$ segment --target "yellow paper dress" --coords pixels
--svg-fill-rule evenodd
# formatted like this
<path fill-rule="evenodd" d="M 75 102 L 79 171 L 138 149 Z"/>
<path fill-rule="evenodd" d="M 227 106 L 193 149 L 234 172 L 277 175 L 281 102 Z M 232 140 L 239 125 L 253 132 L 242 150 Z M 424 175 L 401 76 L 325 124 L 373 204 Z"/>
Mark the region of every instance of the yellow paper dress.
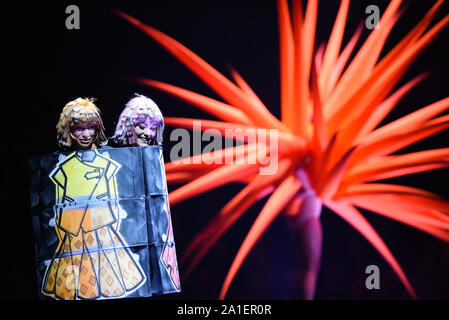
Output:
<path fill-rule="evenodd" d="M 59 239 L 55 254 L 48 266 L 44 278 L 42 289 L 43 294 L 59 299 L 87 299 L 110 298 L 123 296 L 135 290 L 143 284 L 146 279 L 141 267 L 132 254 L 119 232 L 120 218 L 120 211 L 124 210 L 119 206 L 117 184 L 115 175 L 120 167 L 118 163 L 94 150 L 90 151 L 74 152 L 58 163 L 55 169 L 51 172 L 50 177 L 56 186 L 55 222 L 54 226 Z"/>

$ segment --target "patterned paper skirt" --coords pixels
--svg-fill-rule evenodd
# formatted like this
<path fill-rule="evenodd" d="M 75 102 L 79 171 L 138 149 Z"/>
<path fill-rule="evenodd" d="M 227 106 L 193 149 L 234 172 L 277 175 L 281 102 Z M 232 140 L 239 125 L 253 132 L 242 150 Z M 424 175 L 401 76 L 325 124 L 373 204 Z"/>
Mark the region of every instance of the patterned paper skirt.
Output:
<path fill-rule="evenodd" d="M 101 299 L 114 298 L 126 295 L 140 287 L 146 281 L 145 276 L 139 264 L 133 257 L 131 251 L 127 248 L 119 233 L 110 224 L 86 233 L 82 228 L 76 237 L 69 233 L 61 232 L 61 242 L 54 257 L 48 265 L 44 278 L 42 290 L 44 294 L 59 299 Z"/>

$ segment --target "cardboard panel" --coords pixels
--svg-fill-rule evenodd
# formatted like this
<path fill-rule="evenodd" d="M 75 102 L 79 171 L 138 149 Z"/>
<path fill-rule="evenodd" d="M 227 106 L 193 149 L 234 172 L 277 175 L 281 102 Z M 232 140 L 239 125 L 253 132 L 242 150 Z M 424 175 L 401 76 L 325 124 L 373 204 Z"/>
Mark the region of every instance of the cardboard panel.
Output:
<path fill-rule="evenodd" d="M 35 256 L 41 297 L 60 299 L 101 299 L 131 297 L 143 297 L 180 291 L 179 279 L 163 161 L 161 146 L 134 148 L 103 148 L 98 150 L 55 153 L 30 159 L 30 186 L 31 209 L 35 240 Z"/>

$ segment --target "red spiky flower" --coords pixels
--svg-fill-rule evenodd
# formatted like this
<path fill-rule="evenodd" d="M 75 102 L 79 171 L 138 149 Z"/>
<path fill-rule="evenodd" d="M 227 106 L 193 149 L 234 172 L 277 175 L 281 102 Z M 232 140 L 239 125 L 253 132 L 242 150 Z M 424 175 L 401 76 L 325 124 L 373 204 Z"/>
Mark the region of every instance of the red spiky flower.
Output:
<path fill-rule="evenodd" d="M 120 11 L 116 12 L 156 41 L 202 80 L 222 98 L 224 102 L 169 84 L 147 79 L 136 79 L 141 83 L 168 93 L 216 117 L 221 121 L 201 120 L 201 131 L 212 128 L 224 133 L 227 128 L 277 129 L 279 142 L 278 151 L 279 167 L 274 175 L 262 175 L 257 172 L 261 164 L 238 163 L 228 164 L 208 164 L 203 161 L 204 154 L 191 157 L 189 163 L 166 163 L 167 179 L 168 183 L 186 183 L 169 194 L 171 205 L 232 182 L 247 184 L 192 241 L 184 255 L 192 258 L 186 273 L 190 271 L 234 222 L 240 218 L 254 203 L 270 193 L 269 198 L 249 231 L 231 265 L 219 297 L 224 298 L 233 279 L 245 259 L 265 230 L 281 212 L 299 216 L 307 214 L 306 210 L 321 210 L 321 203 L 344 219 L 367 239 L 392 267 L 412 297 L 416 296 L 405 274 L 385 243 L 356 207 L 363 208 L 406 224 L 449 242 L 449 204 L 437 195 L 423 190 L 406 186 L 375 182 L 381 180 L 441 168 L 448 166 L 449 148 L 435 149 L 399 155 L 391 155 L 401 149 L 448 128 L 449 116 L 438 116 L 449 108 L 449 98 L 442 99 L 394 121 L 379 127 L 382 121 L 410 89 L 423 79 L 425 75 L 420 75 L 393 91 L 401 78 L 416 58 L 449 22 L 449 15 L 428 29 L 443 1 L 437 1 L 416 26 L 380 60 L 380 54 L 387 39 L 400 14 L 401 0 L 391 0 L 379 23 L 382 27 L 373 30 L 351 60 L 350 59 L 363 28 L 358 29 L 345 47 L 341 49 L 350 0 L 342 0 L 328 43 L 314 52 L 318 0 L 309 0 L 304 13 L 301 0 L 293 0 L 291 11 L 286 0 L 278 0 L 280 43 L 281 101 L 281 120 L 274 117 L 236 70 L 231 69 L 235 84 L 176 40 Z M 207 154 L 210 159 L 222 159 L 230 155 L 237 158 L 254 155 L 257 151 L 252 144 L 246 144 Z M 195 119 L 180 118 L 165 118 L 168 125 L 193 129 Z"/>

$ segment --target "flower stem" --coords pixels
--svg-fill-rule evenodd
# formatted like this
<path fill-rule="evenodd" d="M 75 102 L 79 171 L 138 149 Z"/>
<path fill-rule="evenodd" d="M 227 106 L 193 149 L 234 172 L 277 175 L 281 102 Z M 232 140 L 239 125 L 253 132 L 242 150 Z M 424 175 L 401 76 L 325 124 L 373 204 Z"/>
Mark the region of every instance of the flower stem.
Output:
<path fill-rule="evenodd" d="M 302 181 L 303 191 L 300 195 L 302 199 L 301 205 L 299 209 L 299 214 L 293 217 L 293 226 L 294 238 L 297 245 L 297 252 L 299 259 L 299 268 L 296 283 L 296 295 L 299 299 L 312 300 L 315 295 L 316 283 L 321 263 L 322 241 L 322 229 L 320 219 L 322 204 L 321 200 L 316 194 L 309 182 L 308 177 L 302 168 L 297 171 L 298 178 Z"/>

